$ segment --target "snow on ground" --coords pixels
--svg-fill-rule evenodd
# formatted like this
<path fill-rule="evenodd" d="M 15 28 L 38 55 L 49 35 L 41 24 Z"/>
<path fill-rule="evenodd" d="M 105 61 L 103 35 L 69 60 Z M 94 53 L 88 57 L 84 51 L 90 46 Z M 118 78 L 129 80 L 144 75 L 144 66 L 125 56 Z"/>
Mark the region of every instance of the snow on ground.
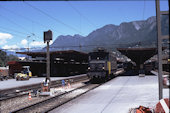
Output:
<path fill-rule="evenodd" d="M 139 107 L 139 105 L 142 105 L 148 107 L 154 107 L 158 101 L 158 81 L 157 76 L 147 76 L 143 77 L 133 76 L 128 76 L 124 77 L 118 77 L 112 80 L 93 90 L 59 107 L 52 111 L 50 112 L 53 113 L 128 113 L 128 112 L 130 108 Z M 164 89 L 164 98 L 169 98 L 169 89 Z"/>
<path fill-rule="evenodd" d="M 21 86 L 23 86 L 33 84 L 40 83 L 46 78 L 44 77 L 39 77 L 37 78 L 30 78 L 29 80 L 19 81 L 14 80 L 16 79 L 11 79 L 3 81 L 0 81 L 0 90 L 10 88 Z M 59 80 L 75 77 L 79 76 L 83 76 L 86 74 L 82 74 L 82 75 L 73 76 L 67 77 L 51 77 L 51 80 Z"/>

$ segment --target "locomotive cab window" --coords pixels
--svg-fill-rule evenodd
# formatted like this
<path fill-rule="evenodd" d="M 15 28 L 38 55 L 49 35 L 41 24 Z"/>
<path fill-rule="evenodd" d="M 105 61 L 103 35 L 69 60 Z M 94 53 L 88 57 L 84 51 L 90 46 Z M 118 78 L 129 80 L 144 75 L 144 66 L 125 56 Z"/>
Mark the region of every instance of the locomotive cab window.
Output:
<path fill-rule="evenodd" d="M 95 53 L 90 53 L 89 56 L 89 60 L 108 60 L 109 59 L 108 54 L 109 53 L 101 52 L 93 52 Z"/>

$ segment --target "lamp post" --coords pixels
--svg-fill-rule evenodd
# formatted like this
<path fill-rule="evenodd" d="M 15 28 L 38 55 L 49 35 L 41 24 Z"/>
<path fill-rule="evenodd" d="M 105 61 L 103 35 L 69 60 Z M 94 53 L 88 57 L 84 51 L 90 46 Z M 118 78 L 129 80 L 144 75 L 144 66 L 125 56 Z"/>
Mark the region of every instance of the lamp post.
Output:
<path fill-rule="evenodd" d="M 29 51 L 29 38 L 32 36 L 27 36 L 28 44 L 28 53 Z"/>
<path fill-rule="evenodd" d="M 28 51 L 29 54 L 29 38 L 32 36 L 28 35 L 30 36 L 27 36 L 27 42 L 28 40 L 27 44 L 28 42 L 28 49 L 27 47 Z M 27 55 L 28 60 L 29 60 L 29 56 Z"/>
<path fill-rule="evenodd" d="M 31 36 L 35 36 L 34 32 L 33 34 L 32 32 L 31 35 L 27 36 L 28 46 L 28 54 L 29 52 L 29 39 Z M 29 57 L 28 55 L 28 59 L 29 61 Z"/>

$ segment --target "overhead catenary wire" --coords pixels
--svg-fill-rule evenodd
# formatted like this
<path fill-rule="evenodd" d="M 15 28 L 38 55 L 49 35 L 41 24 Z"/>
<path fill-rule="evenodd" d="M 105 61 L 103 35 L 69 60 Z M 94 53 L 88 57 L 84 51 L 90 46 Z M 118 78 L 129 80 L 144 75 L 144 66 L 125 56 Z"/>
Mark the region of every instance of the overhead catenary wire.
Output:
<path fill-rule="evenodd" d="M 13 29 L 0 26 L 0 30 L 1 28 L 0 32 L 1 31 L 12 34 L 13 35 L 20 36 L 16 38 L 24 38 L 22 37 L 27 38 L 29 36 L 33 37 L 31 36 L 33 36 L 38 39 L 40 39 L 40 36 L 36 35 L 35 33 L 31 33 L 31 31 L 29 34 L 24 32 L 18 31 Z M 28 31 L 28 29 L 26 29 L 21 25 L 15 22 L 10 19 L 8 19 L 8 18 L 1 15 L 0 16 L 4 18 L 5 18 L 5 19 L 13 24 L 14 24 L 23 29 L 25 30 L 23 31 Z M 32 22 L 31 19 L 29 20 L 30 19 L 26 17 L 19 14 L 16 14 L 20 17 L 24 17 L 22 18 L 26 19 Z M 8 10 L 8 9 L 1 6 L 0 7 L 1 8 L 3 8 L 7 11 L 11 13 L 16 13 L 14 11 Z M 8 31 L 12 31 L 16 33 L 12 33 Z M 19 32 L 20 35 L 18 35 Z"/>
<path fill-rule="evenodd" d="M 23 35 L 25 33 L 20 34 L 22 33 L 18 34 L 17 33 L 16 31 L 15 33 L 4 30 L 3 31 L 0 27 L 0 32 L 2 32 L 10 34 L 17 36 L 20 36 L 16 38 L 20 38 L 23 39 L 23 36 L 25 38 L 31 34 L 29 34 L 25 35 L 27 36 Z M 34 34 L 31 35 L 34 36 Z M 37 37 L 36 35 L 35 37 Z"/>
<path fill-rule="evenodd" d="M 19 35 L 15 33 L 12 33 L 8 31 L 2 30 L 0 30 L 1 31 L 5 33 L 8 33 L 14 35 L 19 36 L 19 38 L 22 38 L 26 36 L 22 35 L 21 37 L 21 34 Z M 1 29 L 1 28 L 0 27 L 0 29 Z"/>
<path fill-rule="evenodd" d="M 22 34 L 27 35 L 31 35 L 24 32 L 19 31 L 9 28 L 5 28 L 7 27 L 0 26 L 0 29 L 5 29 L 9 31 L 9 30 L 12 31 Z"/>
<path fill-rule="evenodd" d="M 96 30 L 97 26 L 93 23 L 85 16 L 75 7 L 68 1 L 66 1 L 77 13 L 87 21 L 89 21 L 87 22 L 91 24 L 89 25 L 92 25 Z"/>
<path fill-rule="evenodd" d="M 35 36 L 35 38 L 39 37 L 34 34 L 35 33 L 28 34 L 24 32 L 20 32 L 20 31 L 9 28 L 8 28 L 1 26 L 0 27 L 0 31 L 12 34 L 20 37 L 21 38 L 22 37 L 26 37 L 30 35 Z M 14 31 L 12 32 L 9 31 Z M 4 29 L 5 29 L 5 30 L 4 31 Z M 6 32 L 6 30 L 7 30 L 7 31 Z M 16 33 L 13 33 L 14 32 Z M 19 35 L 18 36 L 18 34 L 19 34 Z M 21 35 L 22 35 L 22 36 L 21 37 Z"/>
<path fill-rule="evenodd" d="M 49 48 L 63 48 L 61 49 L 68 48 L 73 48 L 71 47 L 77 48 L 84 47 L 82 48 L 93 47 L 107 47 L 108 48 L 107 46 L 111 46 L 114 45 L 112 44 L 108 45 L 109 44 L 101 44 L 97 45 L 98 44 L 94 45 L 84 45 L 78 46 L 80 45 L 74 46 L 52 46 Z M 114 44 L 115 45 L 126 45 L 127 46 L 133 44 L 137 44 L 140 42 L 137 42 L 128 44 L 126 43 L 127 44 L 123 43 L 125 44 L 119 43 Z M 33 49 L 31 50 L 35 49 L 42 49 L 45 47 L 33 47 L 29 49 Z M 22 50 L 26 49 L 25 50 L 29 48 L 27 48 L 21 48 L 21 50 Z M 108 47 L 110 48 L 109 49 L 114 49 L 112 47 Z M 15 50 L 15 48 L 10 48 L 13 50 Z M 16 50 L 20 50 L 20 49 L 16 48 L 18 49 Z M 156 43 L 157 42 L 153 43 L 156 44 Z M 7 50 L 6 48 L 5 50 Z M 3 49 L 2 48 L 2 50 L 3 50 Z M 9 48 L 9 50 L 10 50 L 10 49 Z"/>
<path fill-rule="evenodd" d="M 0 16 L 4 18 L 4 19 L 17 26 L 21 28 L 26 31 L 30 31 L 21 25 L 17 23 L 6 17 L 0 14 Z"/>
<path fill-rule="evenodd" d="M 18 16 L 30 21 L 38 24 L 44 27 L 48 28 L 48 27 L 37 22 L 29 18 L 17 13 L 2 6 L 0 6 L 0 7 L 5 9 L 7 11 L 13 14 L 19 15 Z M 31 33 L 29 34 L 28 34 L 22 32 L 22 33 L 19 31 L 17 31 L 12 29 L 7 28 L 10 30 L 13 31 L 23 34 L 26 34 L 28 37 L 28 35 L 31 36 L 29 35 L 36 37 L 34 38 L 39 38 L 40 40 L 40 36 L 38 36 L 34 33 L 29 32 Z M 25 31 L 29 31 L 26 29 L 22 26 L 7 18 L 1 15 L 0 16 L 1 16 L 5 18 L 10 22 L 25 30 Z M 0 26 L 1 28 L 6 29 L 8 29 L 6 28 Z M 12 33 L 10 34 L 15 34 L 13 33 Z M 56 29 L 56 31 L 57 31 L 57 30 Z M 41 37 L 41 39 L 42 39 L 42 38 Z"/>
<path fill-rule="evenodd" d="M 20 14 L 13 11 L 2 6 L 0 6 L 2 8 L 6 10 L 4 11 L 7 11 L 18 16 L 23 18 L 24 19 L 32 22 L 32 25 L 34 23 L 41 26 L 42 27 L 46 28 L 47 30 L 49 27 L 43 24 L 29 18 Z M 62 34 L 64 33 L 60 31 L 52 28 L 53 31 L 58 33 L 62 33 Z"/>
<path fill-rule="evenodd" d="M 6 18 L 4 19 L 19 27 L 26 31 L 29 31 L 22 26 L 23 25 L 18 24 L 10 19 L 4 16 L 3 16 L 0 14 L 1 17 Z M 32 34 L 36 35 L 35 34 L 30 32 L 29 36 L 30 35 L 34 35 Z M 16 33 L 12 33 L 10 34 L 14 34 Z M 2 31 L 2 30 L 1 29 L 1 31 Z"/>
<path fill-rule="evenodd" d="M 0 32 L 6 33 L 17 36 L 17 38 L 23 39 L 23 37 L 26 38 L 29 36 L 30 37 L 29 35 L 26 36 L 22 34 L 19 35 L 19 34 L 16 33 L 18 32 L 14 33 L 7 31 L 3 30 L 2 31 L 0 27 Z M 38 37 L 33 34 L 31 35 L 36 37 Z M 8 49 L 11 50 L 12 49 L 13 51 L 13 48 Z M 18 51 L 19 46 L 17 49 Z M 35 40 L 34 39 L 34 41 L 35 41 Z M 1 47 L 1 49 L 2 49 L 2 48 Z M 14 47 L 14 49 L 15 49 L 15 48 Z"/>
<path fill-rule="evenodd" d="M 144 0 L 143 12 L 142 19 L 144 20 L 145 8 L 146 3 L 145 2 L 147 1 Z"/>
<path fill-rule="evenodd" d="M 83 46 L 82 45 L 82 47 L 83 47 Z"/>
<path fill-rule="evenodd" d="M 79 47 L 77 48 L 82 47 L 107 47 L 113 45 L 111 46 L 117 45 L 115 46 L 120 45 L 134 45 L 138 43 L 137 41 L 136 43 L 126 44 L 117 44 L 111 45 L 113 44 L 109 45 L 108 44 L 98 45 L 84 45 L 70 46 L 52 46 L 49 48 L 70 48 L 68 47 L 72 48 L 70 47 L 76 47 L 74 48 Z M 152 43 L 155 44 L 157 43 Z"/>
<path fill-rule="evenodd" d="M 25 4 L 40 12 L 50 18 L 58 23 L 59 23 L 69 28 L 74 31 L 75 31 L 81 34 L 81 32 L 75 28 L 69 25 L 54 17 L 40 9 L 32 5 L 27 2 L 24 2 Z"/>

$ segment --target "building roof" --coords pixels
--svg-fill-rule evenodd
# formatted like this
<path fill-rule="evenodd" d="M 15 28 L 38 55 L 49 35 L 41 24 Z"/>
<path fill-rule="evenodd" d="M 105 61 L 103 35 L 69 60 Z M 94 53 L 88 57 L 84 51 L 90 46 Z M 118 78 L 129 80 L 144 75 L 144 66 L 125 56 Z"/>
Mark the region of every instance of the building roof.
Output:
<path fill-rule="evenodd" d="M 139 66 L 139 65 L 144 63 L 145 61 L 149 59 L 156 54 L 157 54 L 157 48 L 117 48 L 117 50 L 121 52 L 121 53 L 129 58 L 136 63 L 137 66 Z"/>
<path fill-rule="evenodd" d="M 50 51 L 50 54 L 64 54 L 68 53 L 77 54 L 88 55 L 85 53 L 73 50 L 67 50 L 65 51 Z M 46 55 L 46 52 L 33 52 L 29 51 L 31 52 L 15 52 L 18 54 L 23 54 L 31 56 L 34 55 L 43 55 L 41 56 Z"/>
<path fill-rule="evenodd" d="M 87 62 L 88 58 L 88 54 L 86 53 L 81 52 L 73 50 L 67 50 L 65 51 L 50 51 L 50 57 L 53 58 L 58 58 L 69 59 L 73 59 L 77 61 L 86 60 Z M 39 57 L 46 57 L 46 52 L 15 52 L 18 54 L 24 54 L 30 56 L 34 57 L 32 58 Z"/>

